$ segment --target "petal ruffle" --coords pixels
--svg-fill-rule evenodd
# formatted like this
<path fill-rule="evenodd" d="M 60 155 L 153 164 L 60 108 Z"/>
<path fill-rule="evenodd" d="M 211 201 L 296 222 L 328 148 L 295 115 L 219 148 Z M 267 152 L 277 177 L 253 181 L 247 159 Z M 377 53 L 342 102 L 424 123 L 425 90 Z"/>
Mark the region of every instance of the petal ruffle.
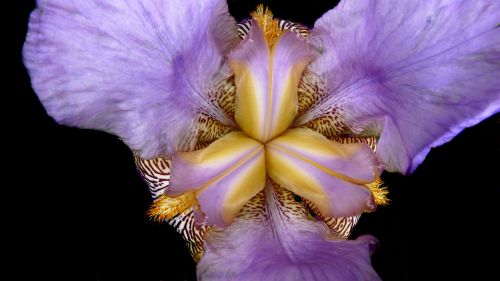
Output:
<path fill-rule="evenodd" d="M 321 107 L 341 107 L 345 113 L 342 118 L 354 130 L 375 130 L 380 136 L 377 152 L 386 170 L 410 173 L 421 163 L 431 148 L 445 143 L 465 128 L 473 125 L 500 110 L 500 29 L 498 25 L 500 17 L 500 3 L 496 1 L 415 1 L 409 0 L 368 1 L 346 0 L 315 23 L 312 41 L 322 53 L 309 69 L 326 79 L 330 93 L 329 99 L 323 103 Z M 316 106 L 304 119 L 311 119 L 323 109 Z"/>
<path fill-rule="evenodd" d="M 223 57 L 238 41 L 234 20 L 229 16 L 226 2 L 221 0 L 202 0 L 102 1 L 98 0 L 80 1 L 48 0 L 38 2 L 38 7 L 31 15 L 28 34 L 24 49 L 24 61 L 31 75 L 33 87 L 50 115 L 58 122 L 65 125 L 105 130 L 121 137 L 132 149 L 140 151 L 141 157 L 148 159 L 154 156 L 170 154 L 184 147 L 192 138 L 192 134 L 195 129 L 196 113 L 199 107 L 210 107 L 205 98 L 208 88 L 212 86 L 214 77 L 220 71 Z"/>
<path fill-rule="evenodd" d="M 252 137 L 264 143 L 283 132 L 291 125 L 297 113 L 298 108 L 297 93 L 297 88 L 302 72 L 312 57 L 312 53 L 309 49 L 307 43 L 296 34 L 292 32 L 286 32 L 279 37 L 274 45 L 270 48 L 258 24 L 253 23 L 249 32 L 239 49 L 232 53 L 229 58 L 229 63 L 235 74 L 235 82 L 237 87 L 235 118 L 240 128 Z"/>
<path fill-rule="evenodd" d="M 252 213 L 263 214 L 244 217 L 238 217 L 230 227 L 221 231 L 214 230 L 206 234 L 205 253 L 197 265 L 197 275 L 199 280 L 207 281 L 214 280 L 220 281 L 229 280 L 261 280 L 322 281 L 326 280 L 347 281 L 370 281 L 381 280 L 370 264 L 370 255 L 376 243 L 376 239 L 370 236 L 362 236 L 355 240 L 331 240 L 329 232 L 325 225 L 319 222 L 307 219 L 307 212 L 301 204 L 294 201 L 293 195 L 282 188 L 272 186 L 268 184 L 265 190 L 265 198 L 256 198 L 252 205 Z M 260 206 L 258 202 L 265 202 L 265 206 Z"/>
<path fill-rule="evenodd" d="M 365 144 L 358 143 L 342 144 L 331 141 L 318 133 L 308 129 L 300 128 L 288 131 L 266 144 L 266 166 L 269 176 L 277 183 L 314 203 L 325 217 L 344 217 L 356 215 L 375 207 L 371 191 L 364 185 L 375 181 L 381 171 L 373 151 Z"/>
<path fill-rule="evenodd" d="M 264 187 L 266 179 L 265 156 L 263 145 L 240 132 L 233 132 L 226 135 L 205 148 L 197 151 L 177 153 L 173 155 L 170 187 L 165 193 L 170 196 L 177 196 L 188 191 L 197 190 L 197 198 L 207 223 L 222 226 L 229 225 L 245 203 L 259 192 Z"/>

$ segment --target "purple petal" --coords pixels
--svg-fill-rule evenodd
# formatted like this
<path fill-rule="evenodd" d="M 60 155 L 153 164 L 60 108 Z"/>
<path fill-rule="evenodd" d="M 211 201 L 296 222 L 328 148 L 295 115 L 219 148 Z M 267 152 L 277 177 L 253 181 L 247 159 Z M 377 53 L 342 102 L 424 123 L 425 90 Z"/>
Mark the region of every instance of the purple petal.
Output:
<path fill-rule="evenodd" d="M 357 215 L 375 207 L 373 195 L 369 189 L 364 185 L 375 181 L 380 174 L 379 165 L 373 152 L 367 145 L 362 143 L 342 144 L 331 141 L 318 133 L 308 129 L 299 128 L 288 131 L 266 144 L 266 168 L 271 179 L 287 189 L 313 202 L 325 217 L 343 217 Z"/>
<path fill-rule="evenodd" d="M 198 107 L 207 105 L 204 99 L 205 91 L 221 68 L 223 55 L 238 41 L 233 19 L 229 16 L 225 1 L 163 0 L 141 1 L 137 0 L 119 1 L 100 1 L 96 0 L 82 1 L 50 0 L 38 2 L 38 7 L 31 15 L 28 34 L 24 48 L 24 61 L 31 75 L 33 87 L 50 115 L 60 124 L 105 130 L 121 137 L 132 149 L 140 151 L 143 158 L 150 158 L 157 155 L 169 154 L 189 144 Z"/>
<path fill-rule="evenodd" d="M 263 214 L 237 218 L 231 226 L 222 231 L 212 231 L 207 234 L 205 244 L 205 253 L 196 267 L 199 280 L 239 280 L 243 281 L 252 280 L 302 280 L 369 281 L 380 280 L 370 263 L 370 255 L 376 243 L 376 239 L 370 236 L 363 236 L 354 241 L 338 240 L 331 240 L 328 230 L 324 224 L 307 219 L 307 213 L 301 204 L 293 201 L 293 196 L 289 196 L 285 190 L 281 188 L 274 189 L 268 183 L 265 194 L 265 199 L 255 202 L 265 202 L 265 206 L 253 207 L 253 213 Z"/>
<path fill-rule="evenodd" d="M 235 119 L 241 129 L 250 136 L 264 143 L 288 129 L 296 116 L 298 108 L 297 93 L 297 88 L 301 73 L 312 57 L 312 53 L 309 49 L 307 43 L 296 34 L 292 32 L 286 32 L 279 37 L 274 45 L 270 47 L 258 24 L 254 22 L 245 40 L 237 50 L 230 55 L 229 63 L 235 74 L 236 91 L 236 104 Z"/>
<path fill-rule="evenodd" d="M 264 186 L 266 178 L 264 146 L 240 132 L 231 132 L 203 149 L 195 151 L 178 153 L 173 155 L 170 187 L 165 193 L 170 196 L 177 196 L 188 191 L 197 190 L 197 198 L 207 223 L 222 226 L 229 225 L 245 203 L 259 192 Z"/>
<path fill-rule="evenodd" d="M 500 27 L 500 1 L 410 1 L 393 0 L 383 1 L 360 1 L 352 0 L 343 2 L 316 22 L 313 37 L 314 44 L 322 51 L 322 55 L 312 64 L 310 69 L 325 78 L 331 91 L 329 98 L 322 107 L 341 106 L 345 113 L 344 120 L 354 130 L 374 130 L 379 132 L 378 155 L 387 170 L 410 173 L 421 163 L 431 148 L 438 146 L 448 141 L 466 127 L 472 126 L 500 110 Z M 322 109 L 318 107 L 308 113 L 304 120 L 312 117 Z"/>

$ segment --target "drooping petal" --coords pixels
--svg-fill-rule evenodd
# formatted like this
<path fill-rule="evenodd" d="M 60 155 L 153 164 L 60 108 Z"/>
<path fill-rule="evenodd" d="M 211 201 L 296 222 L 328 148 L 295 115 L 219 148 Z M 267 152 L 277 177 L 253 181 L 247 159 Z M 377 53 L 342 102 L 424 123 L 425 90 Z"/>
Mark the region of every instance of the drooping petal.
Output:
<path fill-rule="evenodd" d="M 226 2 L 221 0 L 163 0 L 141 1 L 137 0 L 115 1 L 90 0 L 81 1 L 49 0 L 38 2 L 38 8 L 32 13 L 26 42 L 24 48 L 24 60 L 32 79 L 32 85 L 49 114 L 58 122 L 66 125 L 105 130 L 121 137 L 132 149 L 140 151 L 141 157 L 148 159 L 154 156 L 170 154 L 189 145 L 195 128 L 196 113 L 200 106 L 215 110 L 204 99 L 221 67 L 223 57 L 238 40 L 233 20 L 228 13 Z"/>
<path fill-rule="evenodd" d="M 208 281 L 242 280 L 240 281 L 259 280 L 264 281 L 268 280 L 315 281 L 333 280 L 338 281 L 370 281 L 381 280 L 370 264 L 370 255 L 376 243 L 376 239 L 370 236 L 362 236 L 355 240 L 331 240 L 328 228 L 322 223 L 307 219 L 307 211 L 302 204 L 294 201 L 293 196 L 290 192 L 282 188 L 268 184 L 262 197 L 253 198 L 252 204 L 245 205 L 245 212 L 254 214 L 236 218 L 233 224 L 223 231 L 214 230 L 206 234 L 205 253 L 197 266 L 197 275 L 199 280 Z"/>
<path fill-rule="evenodd" d="M 222 226 L 229 225 L 245 203 L 259 192 L 265 186 L 266 174 L 264 146 L 240 132 L 233 132 L 226 135 L 205 148 L 197 151 L 177 153 L 173 155 L 170 187 L 165 193 L 170 196 L 177 196 L 188 191 L 197 190 L 197 198 L 201 209 L 205 215 L 207 223 Z"/>
<path fill-rule="evenodd" d="M 500 110 L 500 27 L 500 1 L 414 1 L 410 0 L 366 1 L 351 0 L 344 1 L 317 21 L 314 28 L 312 42 L 322 53 L 309 69 L 327 80 L 330 98 L 306 114 L 303 122 L 318 117 L 325 108 L 342 108 L 342 118 L 354 131 L 371 130 L 380 135 L 377 152 L 386 170 L 407 173 L 412 172 L 423 160 L 431 148 L 445 143 L 466 127 L 471 126 Z"/>
<path fill-rule="evenodd" d="M 342 144 L 331 141 L 311 130 L 303 128 L 296 128 L 288 131 L 266 144 L 266 165 L 269 176 L 277 183 L 314 203 L 323 214 L 328 217 L 343 217 L 356 215 L 375 207 L 372 194 L 364 184 L 374 182 L 381 172 L 375 156 L 371 149 L 365 144 L 360 143 Z"/>
<path fill-rule="evenodd" d="M 236 100 L 235 119 L 242 130 L 252 137 L 260 141 L 265 142 L 283 132 L 292 124 L 297 112 L 297 87 L 302 71 L 311 59 L 311 53 L 305 41 L 294 32 L 286 32 L 279 37 L 274 45 L 270 48 L 258 24 L 252 23 L 250 31 L 238 50 L 230 55 L 229 63 L 235 74 L 236 92 Z"/>

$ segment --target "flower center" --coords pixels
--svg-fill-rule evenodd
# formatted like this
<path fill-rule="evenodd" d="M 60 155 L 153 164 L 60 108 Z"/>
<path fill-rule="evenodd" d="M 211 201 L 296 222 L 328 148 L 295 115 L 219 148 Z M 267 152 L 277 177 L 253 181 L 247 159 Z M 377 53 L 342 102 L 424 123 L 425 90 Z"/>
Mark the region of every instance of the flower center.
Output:
<path fill-rule="evenodd" d="M 229 132 L 203 149 L 175 154 L 173 158 L 171 186 L 167 192 L 168 196 L 177 196 L 190 192 L 195 192 L 197 201 L 207 223 L 212 225 L 227 226 L 232 222 L 244 205 L 264 188 L 268 177 L 276 183 L 313 203 L 325 217 L 338 217 L 354 215 L 374 207 L 373 197 L 370 191 L 365 185 L 375 181 L 380 172 L 372 150 L 364 144 L 340 144 L 329 140 L 321 134 L 306 128 L 291 128 L 298 112 L 298 98 L 297 89 L 302 73 L 314 55 L 305 40 L 293 32 L 276 33 L 268 30 L 276 25 L 264 20 L 254 23 L 239 48 L 229 55 L 229 64 L 234 73 L 234 80 L 236 89 L 235 104 L 235 120 L 241 131 Z"/>

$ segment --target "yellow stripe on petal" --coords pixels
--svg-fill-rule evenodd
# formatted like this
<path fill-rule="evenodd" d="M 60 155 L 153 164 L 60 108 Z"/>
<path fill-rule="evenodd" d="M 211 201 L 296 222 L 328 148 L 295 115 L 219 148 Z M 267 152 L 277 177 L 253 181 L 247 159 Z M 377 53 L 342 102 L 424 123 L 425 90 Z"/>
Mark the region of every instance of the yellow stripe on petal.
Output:
<path fill-rule="evenodd" d="M 365 144 L 341 144 L 330 141 L 323 136 L 309 129 L 299 128 L 290 130 L 266 144 L 266 165 L 269 176 L 277 183 L 314 203 L 323 214 L 330 217 L 352 216 L 374 207 L 372 194 L 365 184 L 375 181 L 381 172 L 375 156 L 369 147 Z"/>
<path fill-rule="evenodd" d="M 231 132 L 203 149 L 197 151 L 177 153 L 172 157 L 172 175 L 170 188 L 166 193 L 171 196 L 177 196 L 185 192 L 196 190 L 198 201 L 208 223 L 223 226 L 230 224 L 239 211 L 247 201 L 258 193 L 265 186 L 266 175 L 264 146 L 240 132 Z"/>
<path fill-rule="evenodd" d="M 230 56 L 229 63 L 235 75 L 236 92 L 235 113 L 235 120 L 243 131 L 253 138 L 264 143 L 284 132 L 292 123 L 296 116 L 298 110 L 297 89 L 302 72 L 309 62 L 312 56 L 305 41 L 301 40 L 296 34 L 289 32 L 283 33 L 271 49 L 258 25 L 254 24 L 241 47 Z"/>

